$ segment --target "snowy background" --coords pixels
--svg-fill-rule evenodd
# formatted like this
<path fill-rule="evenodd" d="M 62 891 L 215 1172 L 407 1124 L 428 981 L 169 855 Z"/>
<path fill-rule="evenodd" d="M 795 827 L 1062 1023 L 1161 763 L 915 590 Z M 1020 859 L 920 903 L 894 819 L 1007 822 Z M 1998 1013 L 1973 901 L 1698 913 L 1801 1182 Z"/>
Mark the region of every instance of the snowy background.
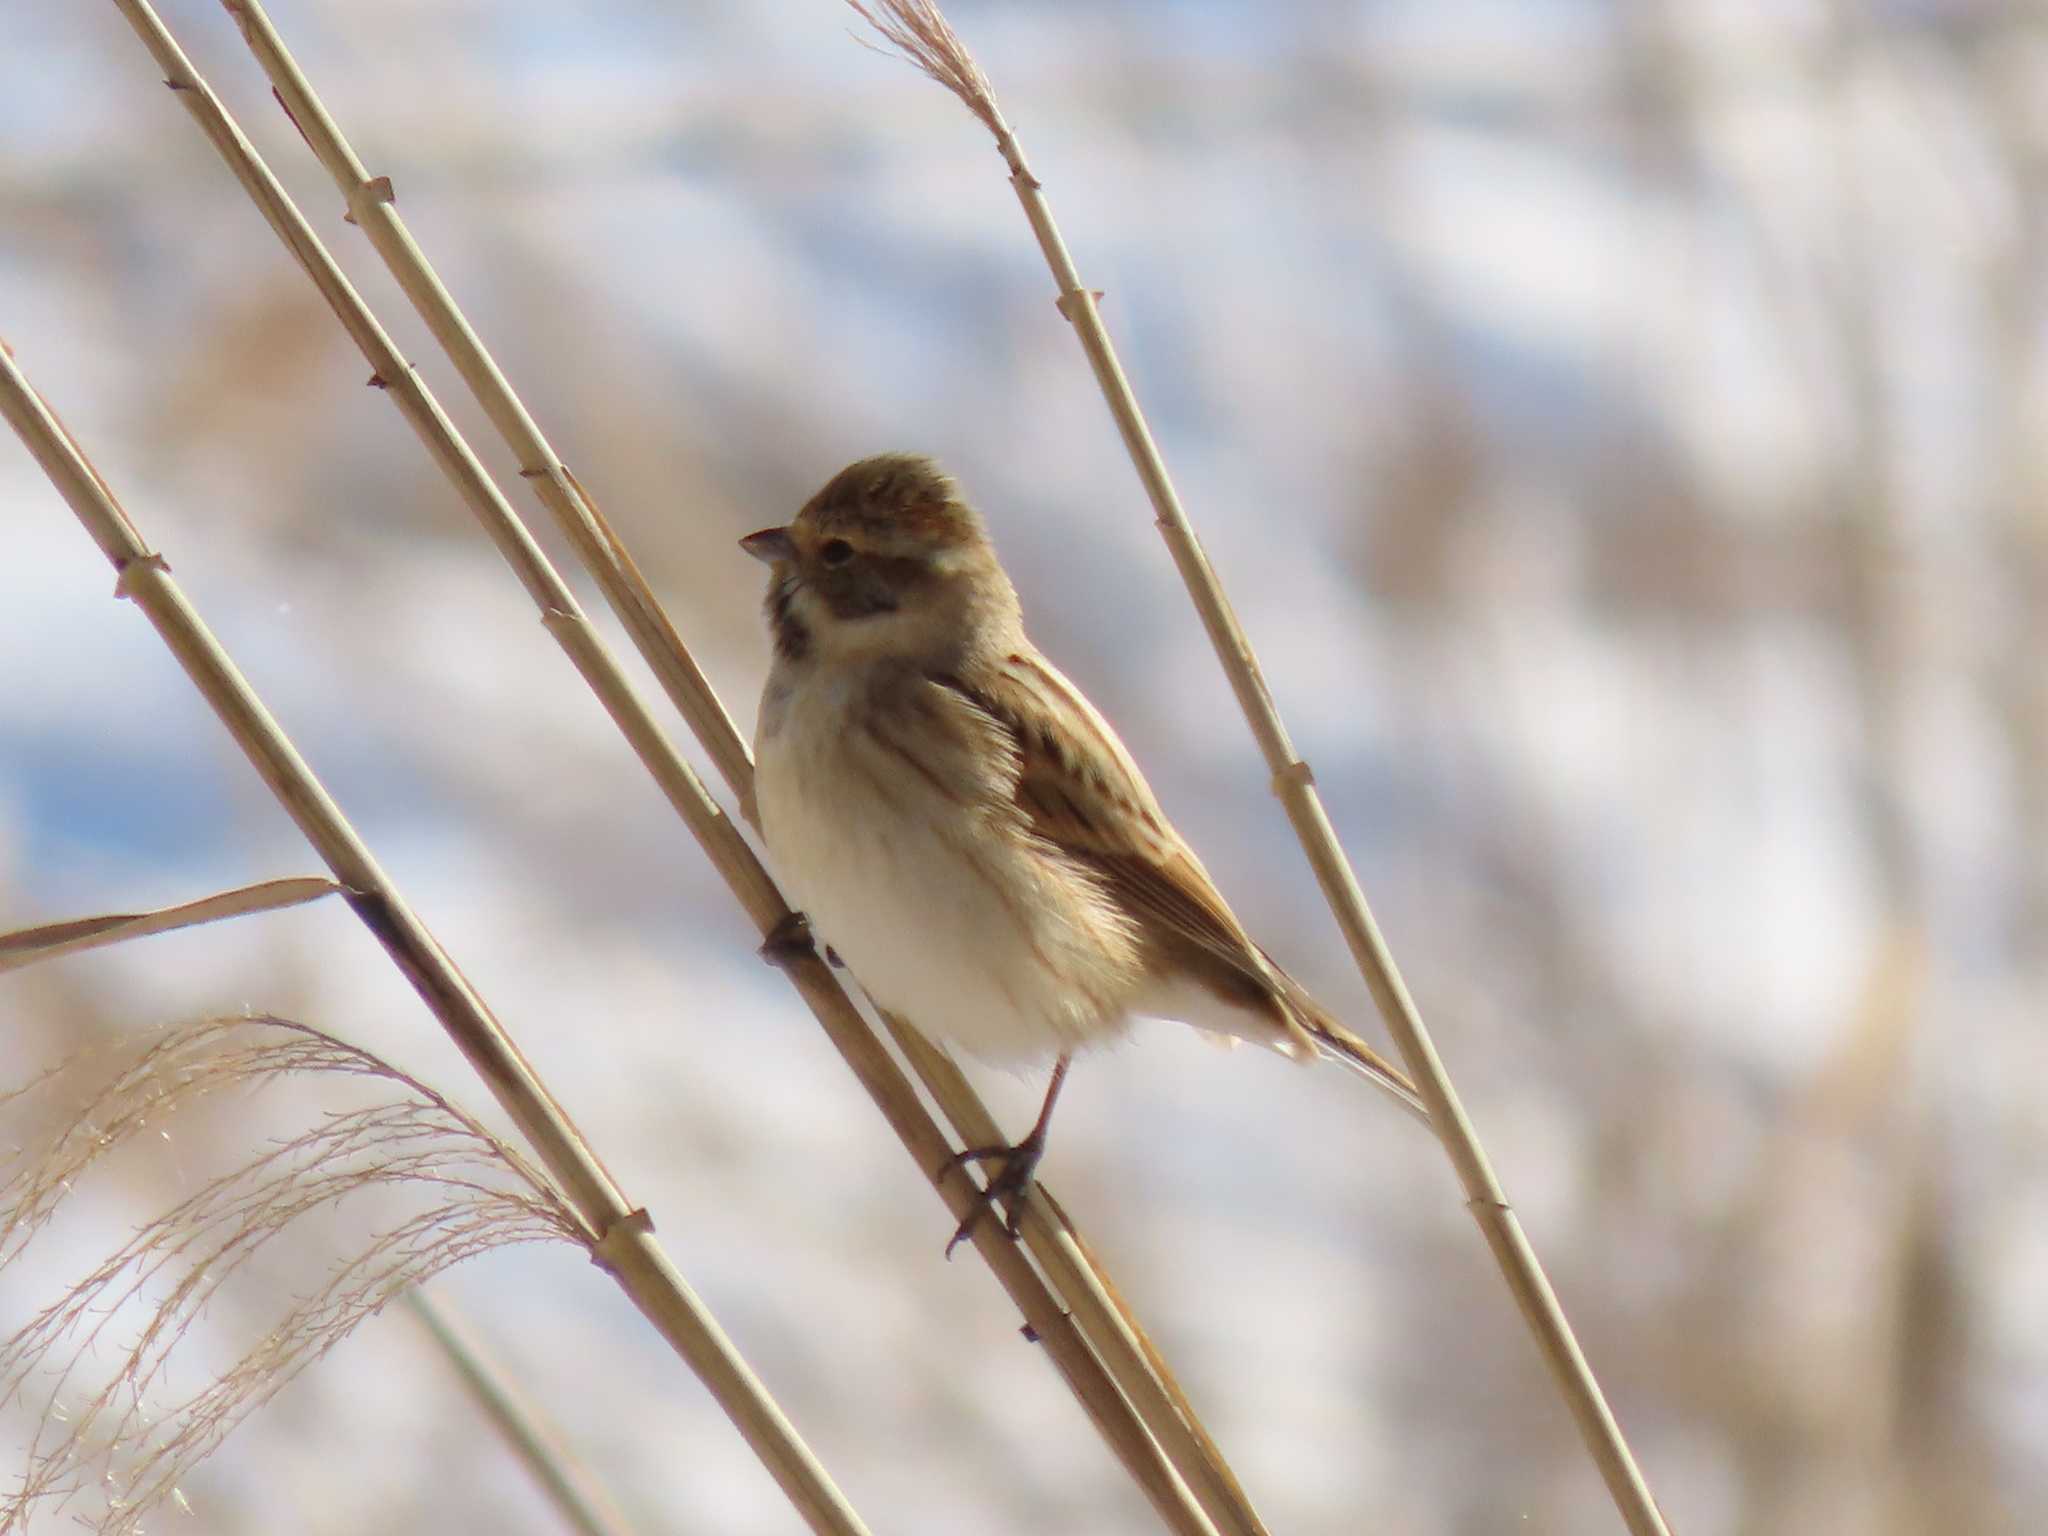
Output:
<path fill-rule="evenodd" d="M 1985 3 L 961 3 L 952 12 L 1021 136 L 1424 1013 L 1675 1529 L 1692 1535 L 2021 1531 L 2048 1505 L 2048 11 Z M 496 1009 L 876 1531 L 1109 1534 L 1157 1527 L 977 1261 L 940 1262 L 948 1221 L 491 551 L 111 6 L 14 4 L 0 29 L 0 330 L 419 911 Z M 869 50 L 837 0 L 749 6 L 692 0 L 276 0 L 271 15 L 560 450 L 632 547 L 744 730 L 764 668 L 757 571 L 732 540 L 788 513 L 846 459 L 893 447 L 938 454 L 987 512 L 1042 644 L 1105 708 L 1253 931 L 1338 1011 L 1381 1034 L 1167 557 L 984 130 L 935 85 Z M 1159 1340 L 1275 1531 L 1419 1535 L 1618 1528 L 1435 1147 L 1354 1083 L 1154 1027 L 1075 1072 L 1045 1171 Z M 0 928 L 163 904 L 316 864 L 13 439 L 0 442 Z M 153 1530 L 549 1532 L 559 1527 L 406 1317 L 386 1315 L 303 1378 L 204 1466 Z M 576 1254 L 523 1248 L 476 1261 L 439 1284 L 649 1532 L 790 1533 L 802 1527 L 698 1384 Z M 55 963 L 0 980 L 2 1089 L 84 1041 L 247 1006 L 307 1019 L 380 1051 L 484 1113 L 489 1099 L 349 912 L 331 903 Z M 492 466 L 512 468 L 355 231 L 217 4 L 177 0 L 163 14 Z M 0 1275 L 1 1332 L 104 1252 L 91 1224 Z M 113 1242 L 178 1193 L 183 1148 L 92 1209 Z M 977 1074 L 1010 1124 L 1027 1122 L 1040 1082 Z M 0 1413 L 0 1471 L 33 1426 Z"/>

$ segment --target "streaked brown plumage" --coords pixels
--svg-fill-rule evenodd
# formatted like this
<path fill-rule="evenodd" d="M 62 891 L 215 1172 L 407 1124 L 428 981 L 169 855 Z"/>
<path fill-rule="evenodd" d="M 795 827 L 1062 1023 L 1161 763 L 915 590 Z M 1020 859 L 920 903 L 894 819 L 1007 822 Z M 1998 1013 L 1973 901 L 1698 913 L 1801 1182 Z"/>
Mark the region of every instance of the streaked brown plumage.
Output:
<path fill-rule="evenodd" d="M 1070 1052 L 1120 1032 L 1133 1015 L 1169 1016 L 1306 1059 L 1320 1052 L 1341 1060 L 1422 1114 L 1409 1081 L 1330 1016 L 1249 937 L 1105 720 L 1026 638 L 1015 594 L 976 514 L 930 459 L 884 454 L 841 470 L 786 527 L 762 530 L 742 543 L 773 570 L 766 606 L 776 645 L 757 732 L 757 800 L 769 853 L 795 899 L 876 1000 L 933 1037 L 995 1060 L 1060 1059 L 1038 1126 L 1017 1148 L 978 1149 L 973 1155 L 1005 1158 L 989 1197 L 1025 1189 Z"/>

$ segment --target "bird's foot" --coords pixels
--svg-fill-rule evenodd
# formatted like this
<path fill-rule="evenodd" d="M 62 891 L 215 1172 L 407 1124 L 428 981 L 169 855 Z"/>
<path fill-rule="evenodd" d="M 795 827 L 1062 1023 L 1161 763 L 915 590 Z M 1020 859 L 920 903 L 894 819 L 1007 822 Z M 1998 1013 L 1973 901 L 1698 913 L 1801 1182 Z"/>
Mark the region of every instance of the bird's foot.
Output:
<path fill-rule="evenodd" d="M 817 951 L 809 920 L 804 912 L 791 910 L 778 921 L 756 951 L 768 964 L 781 968 L 815 956 Z M 824 954 L 829 963 L 836 967 L 843 964 L 835 952 L 828 946 Z"/>
<path fill-rule="evenodd" d="M 1017 1144 L 967 1149 L 951 1156 L 939 1171 L 941 1176 L 972 1163 L 1001 1160 L 1002 1168 L 975 1194 L 975 1200 L 946 1246 L 945 1255 L 949 1260 L 955 1247 L 970 1237 L 983 1218 L 991 1212 L 999 1200 L 1009 1203 L 1005 1228 L 1013 1239 L 1019 1237 L 1024 1206 L 1046 1146 L 1042 1127 Z"/>

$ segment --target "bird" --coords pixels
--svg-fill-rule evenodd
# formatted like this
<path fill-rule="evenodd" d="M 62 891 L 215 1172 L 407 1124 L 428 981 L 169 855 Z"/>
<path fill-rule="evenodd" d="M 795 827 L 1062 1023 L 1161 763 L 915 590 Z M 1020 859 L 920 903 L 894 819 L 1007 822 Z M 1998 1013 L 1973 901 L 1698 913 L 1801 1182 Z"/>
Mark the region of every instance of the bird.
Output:
<path fill-rule="evenodd" d="M 792 903 L 761 951 L 774 962 L 813 952 L 820 934 L 875 1002 L 931 1038 L 997 1065 L 1054 1064 L 1037 1122 L 1019 1142 L 962 1150 L 943 1167 L 997 1164 L 947 1246 L 947 1255 L 1000 1200 L 1014 1238 L 1074 1052 L 1121 1036 L 1135 1017 L 1167 1017 L 1301 1060 L 1333 1058 L 1365 1077 L 1427 1123 L 1427 1112 L 1412 1082 L 1319 1004 L 1254 941 L 1167 815 L 1115 729 L 1027 637 L 1018 597 L 980 516 L 951 477 L 926 455 L 886 452 L 837 471 L 788 524 L 747 534 L 740 547 L 770 567 L 764 610 L 773 650 L 756 728 L 754 798 L 761 838 Z"/>

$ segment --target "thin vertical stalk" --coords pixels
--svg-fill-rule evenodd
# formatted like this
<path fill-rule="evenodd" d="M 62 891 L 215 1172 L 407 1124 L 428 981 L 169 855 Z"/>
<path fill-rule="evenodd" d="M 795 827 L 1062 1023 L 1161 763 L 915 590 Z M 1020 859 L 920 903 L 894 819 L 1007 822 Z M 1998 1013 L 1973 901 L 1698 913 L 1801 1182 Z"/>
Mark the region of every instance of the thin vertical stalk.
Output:
<path fill-rule="evenodd" d="M 1072 326 L 1157 517 L 1159 527 L 1272 774 L 1272 783 L 1373 998 L 1416 1083 L 1486 1241 L 1622 1518 L 1634 1536 L 1667 1536 L 1664 1520 L 1532 1247 L 1482 1147 L 1323 808 L 1309 766 L 1296 754 L 1246 636 L 1191 525 L 1100 316 L 1096 294 L 1083 283 L 1043 192 L 983 73 L 932 0 L 879 0 L 879 15 L 858 0 L 848 3 L 923 71 L 955 94 L 989 128 L 1058 292 L 1058 309 Z"/>
<path fill-rule="evenodd" d="M 404 1302 L 459 1376 L 465 1388 L 568 1525 L 582 1536 L 632 1536 L 626 1518 L 582 1463 L 565 1449 L 560 1437 L 485 1354 L 469 1329 L 418 1285 L 404 1292 Z"/>

